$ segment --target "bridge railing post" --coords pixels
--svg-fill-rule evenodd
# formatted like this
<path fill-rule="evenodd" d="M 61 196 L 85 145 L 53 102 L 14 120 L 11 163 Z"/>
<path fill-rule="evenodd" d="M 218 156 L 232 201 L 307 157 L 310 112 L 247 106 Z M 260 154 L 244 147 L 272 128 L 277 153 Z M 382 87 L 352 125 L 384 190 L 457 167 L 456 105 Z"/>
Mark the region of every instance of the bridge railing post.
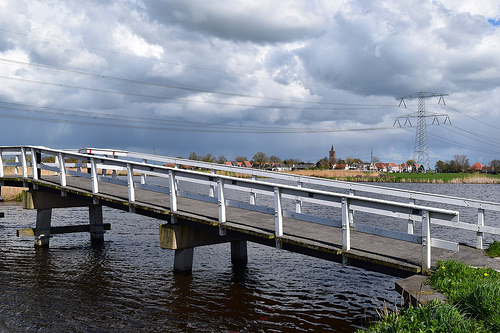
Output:
<path fill-rule="evenodd" d="M 215 185 L 214 183 L 210 183 L 209 188 L 209 196 L 211 197 L 215 197 Z M 215 175 L 216 174 L 216 170 L 213 170 L 212 168 L 211 173 L 213 175 Z"/>
<path fill-rule="evenodd" d="M 58 156 L 58 161 L 60 172 L 60 183 L 62 187 L 67 186 L 67 182 L 65 164 L 64 157 L 62 153 L 59 153 Z"/>
<path fill-rule="evenodd" d="M 250 202 L 251 205 L 256 205 L 256 200 L 257 196 L 256 191 L 255 193 L 253 189 L 251 189 L 249 202 Z M 253 175 L 252 176 L 252 180 L 256 181 L 257 180 L 257 176 Z"/>
<path fill-rule="evenodd" d="M 296 209 L 296 213 L 302 213 L 302 199 L 300 197 L 296 197 L 295 201 Z M 298 182 L 297 186 L 298 188 L 302 188 L 303 187 L 303 183 L 302 182 Z"/>
<path fill-rule="evenodd" d="M 483 248 L 483 241 L 484 233 L 479 231 L 476 234 L 476 248 L 482 250 Z M 477 222 L 478 226 L 484 226 L 485 216 L 485 210 L 480 208 L 478 210 L 478 217 Z"/>
<path fill-rule="evenodd" d="M 424 272 L 430 270 L 431 266 L 431 241 L 430 218 L 430 212 L 423 210 L 422 213 L 422 232 L 421 236 L 422 240 L 422 271 Z"/>
<path fill-rule="evenodd" d="M 14 160 L 16 165 L 15 164 L 14 171 L 14 175 L 18 175 L 19 173 L 19 168 L 17 164 L 19 163 L 19 157 L 16 155 Z"/>
<path fill-rule="evenodd" d="M 146 185 L 146 174 L 141 172 L 141 176 L 140 183 L 144 185 L 145 183 Z M 147 159 L 143 159 L 142 162 L 145 164 L 147 164 Z"/>
<path fill-rule="evenodd" d="M 115 179 L 117 178 L 117 171 L 118 170 L 114 169 L 112 171 L 112 178 Z M 118 159 L 118 156 L 114 155 L 116 156 L 113 156 L 114 159 Z"/>
<path fill-rule="evenodd" d="M 218 214 L 219 224 L 227 222 L 226 221 L 226 205 L 224 193 L 224 179 L 220 178 L 218 178 L 217 183 L 218 205 Z M 224 234 L 225 236 L 225 230 L 222 229 L 220 225 L 219 226 L 219 234 L 223 236 Z"/>
<path fill-rule="evenodd" d="M 282 202 L 281 190 L 278 186 L 274 187 L 274 210 L 275 232 L 275 237 L 282 237 L 283 235 L 283 221 Z M 277 242 L 276 246 L 279 246 L 279 243 Z"/>
<path fill-rule="evenodd" d="M 342 250 L 345 251 L 349 251 L 350 249 L 350 237 L 349 208 L 349 201 L 348 199 L 344 197 L 341 201 L 342 231 Z"/>
<path fill-rule="evenodd" d="M 134 202 L 135 200 L 135 192 L 133 176 L 133 171 L 134 173 L 133 166 L 129 163 L 127 163 L 127 170 L 128 190 L 128 197 L 130 202 Z"/>
<path fill-rule="evenodd" d="M 90 158 L 91 174 L 92 188 L 92 192 L 94 193 L 98 193 L 98 179 L 96 162 L 94 158 Z"/>
<path fill-rule="evenodd" d="M 23 178 L 28 178 L 28 169 L 27 164 L 26 151 L 24 147 L 21 147 L 21 152 L 22 168 Z"/>
<path fill-rule="evenodd" d="M 34 148 L 31 148 L 31 158 L 32 172 L 32 176 L 34 180 L 38 180 L 39 179 L 38 168 L 38 163 L 37 156 L 38 154 L 36 153 Z"/>
<path fill-rule="evenodd" d="M 4 177 L 4 171 L 3 156 L 2 151 L 0 148 L 0 177 Z"/>
<path fill-rule="evenodd" d="M 177 199 L 176 186 L 175 171 L 170 169 L 169 174 L 169 180 L 170 200 L 170 209 L 172 213 L 171 218 L 171 223 L 174 224 L 176 223 L 176 219 L 173 213 L 177 211 Z"/>
<path fill-rule="evenodd" d="M 414 221 L 411 217 L 408 219 L 407 232 L 409 234 L 414 234 Z M 409 204 L 414 205 L 415 205 L 416 201 L 415 199 L 410 198 L 409 200 Z"/>
<path fill-rule="evenodd" d="M 348 210 L 349 214 L 348 219 L 349 217 L 349 225 L 353 227 L 354 225 L 354 210 L 353 210 L 349 208 Z M 349 195 L 354 196 L 355 196 L 355 190 L 350 189 L 352 190 L 349 191 Z"/>

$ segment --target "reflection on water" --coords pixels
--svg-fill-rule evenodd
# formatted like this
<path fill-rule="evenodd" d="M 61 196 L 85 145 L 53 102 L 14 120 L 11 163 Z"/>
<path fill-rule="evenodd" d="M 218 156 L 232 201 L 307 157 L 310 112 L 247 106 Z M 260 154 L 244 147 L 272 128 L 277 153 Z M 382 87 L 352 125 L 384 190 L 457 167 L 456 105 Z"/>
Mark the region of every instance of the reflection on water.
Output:
<path fill-rule="evenodd" d="M 264 332 L 329 331 L 350 332 L 366 322 L 385 303 L 393 305 L 397 296 L 393 289 L 396 278 L 301 255 L 249 243 L 248 248 L 249 262 L 246 268 L 233 267 L 230 262 L 230 246 L 225 244 L 196 248 L 192 275 L 172 275 L 173 251 L 159 249 L 158 220 L 104 208 L 104 219 L 112 224 L 112 230 L 106 234 L 104 244 L 92 245 L 87 234 L 57 235 L 51 241 L 51 249 L 33 249 L 33 239 L 20 239 L 15 237 L 15 229 L 32 226 L 35 219 L 35 212 L 21 209 L 18 205 L 1 204 L 0 210 L 6 213 L 0 222 L 0 331 L 12 332 L 27 331 L 125 332 L 134 331 L 182 332 L 191 331 L 226 332 Z M 53 225 L 82 223 L 88 219 L 88 209 L 54 209 Z M 482 188 L 481 195 L 490 197 L 492 201 L 500 201 L 497 185 L 489 185 L 487 192 Z"/>

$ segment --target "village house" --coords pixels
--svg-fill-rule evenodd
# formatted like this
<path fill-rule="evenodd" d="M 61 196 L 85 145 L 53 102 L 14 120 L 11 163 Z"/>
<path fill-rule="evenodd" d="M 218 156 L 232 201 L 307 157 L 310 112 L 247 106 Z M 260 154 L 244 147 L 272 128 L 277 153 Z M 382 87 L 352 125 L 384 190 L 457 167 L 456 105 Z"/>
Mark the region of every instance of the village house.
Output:
<path fill-rule="evenodd" d="M 476 172 L 487 173 L 491 172 L 492 168 L 491 167 L 483 166 L 481 163 L 477 162 L 468 168 L 469 173 L 470 172 Z"/>

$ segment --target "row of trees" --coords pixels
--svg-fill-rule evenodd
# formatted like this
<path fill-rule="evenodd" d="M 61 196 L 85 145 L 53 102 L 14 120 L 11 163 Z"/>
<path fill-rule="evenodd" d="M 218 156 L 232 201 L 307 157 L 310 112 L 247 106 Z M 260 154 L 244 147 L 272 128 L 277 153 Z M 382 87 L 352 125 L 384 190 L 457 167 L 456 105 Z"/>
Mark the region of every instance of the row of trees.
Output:
<path fill-rule="evenodd" d="M 466 172 L 470 166 L 470 164 L 468 158 L 464 155 L 454 155 L 454 159 L 452 160 L 448 160 L 444 162 L 440 160 L 436 162 L 435 167 L 436 172 L 443 173 L 453 173 Z"/>
<path fill-rule="evenodd" d="M 275 155 L 268 156 L 262 152 L 258 152 L 253 155 L 251 159 L 245 156 L 237 156 L 234 160 L 238 162 L 250 161 L 253 164 L 257 164 L 263 167 L 267 163 L 276 164 L 274 163 L 284 164 L 290 166 L 297 165 L 303 163 L 301 159 L 295 158 L 282 159 Z M 435 167 L 436 172 L 445 173 L 452 173 L 467 172 L 470 166 L 469 160 L 466 155 L 454 155 L 453 160 L 448 160 L 444 161 L 440 160 L 436 162 Z M 196 160 L 222 164 L 229 160 L 224 155 L 220 155 L 217 157 L 209 153 L 205 155 L 199 155 L 194 152 L 191 152 L 188 158 L 192 160 Z M 335 164 L 346 164 L 350 165 L 363 162 L 358 158 L 352 158 L 348 157 L 344 159 L 337 159 Z M 330 166 L 328 158 L 324 157 L 316 162 L 316 168 L 323 169 L 328 169 Z M 492 160 L 489 165 L 494 173 L 500 173 L 500 160 Z M 407 160 L 406 165 L 413 165 L 416 163 L 412 160 Z M 380 162 L 377 158 L 375 162 Z"/>
<path fill-rule="evenodd" d="M 435 167 L 436 172 L 445 173 L 452 173 L 467 172 L 470 166 L 469 160 L 466 155 L 454 155 L 454 160 L 448 160 L 444 162 L 440 160 L 436 162 Z M 500 173 L 500 160 L 493 160 L 488 164 L 491 168 L 491 172 L 496 173 Z"/>
<path fill-rule="evenodd" d="M 259 163 L 258 164 L 263 167 L 267 163 L 282 163 L 288 165 L 294 165 L 302 163 L 301 159 L 293 158 L 289 158 L 284 160 L 279 157 L 275 155 L 268 156 L 262 152 L 258 152 L 253 155 L 254 156 L 250 159 L 245 156 L 237 156 L 234 160 L 238 162 L 250 161 L 253 164 Z M 229 160 L 223 155 L 220 155 L 217 157 L 209 153 L 205 155 L 199 155 L 194 152 L 191 152 L 188 158 L 191 160 L 197 160 L 207 162 L 217 163 L 222 164 Z"/>

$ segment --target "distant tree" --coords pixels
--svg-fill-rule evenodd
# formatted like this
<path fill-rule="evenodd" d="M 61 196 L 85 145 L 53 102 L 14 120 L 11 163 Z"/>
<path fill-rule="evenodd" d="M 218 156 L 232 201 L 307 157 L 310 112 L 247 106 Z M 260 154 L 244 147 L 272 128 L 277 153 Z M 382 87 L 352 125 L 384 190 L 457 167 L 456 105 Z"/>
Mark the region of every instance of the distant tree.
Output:
<path fill-rule="evenodd" d="M 237 156 L 235 159 L 235 161 L 239 162 L 243 162 L 247 160 L 248 160 L 248 158 L 244 156 Z"/>
<path fill-rule="evenodd" d="M 265 164 L 268 160 L 268 158 L 266 154 L 262 152 L 257 152 L 252 158 L 254 162 L 259 163 L 259 167 L 262 168 L 263 168 Z"/>
<path fill-rule="evenodd" d="M 500 173 L 500 160 L 492 160 L 490 163 L 490 167 L 492 168 L 492 172 L 496 173 Z"/>
<path fill-rule="evenodd" d="M 337 162 L 335 163 L 340 164 L 346 164 L 346 161 L 342 159 L 337 159 Z"/>
<path fill-rule="evenodd" d="M 446 163 L 440 160 L 438 160 L 435 165 L 435 168 L 436 172 L 441 173 L 446 172 L 447 168 L 447 167 Z"/>
<path fill-rule="evenodd" d="M 275 155 L 271 155 L 269 158 L 269 162 L 272 163 L 281 163 L 281 159 L 277 156 Z"/>
<path fill-rule="evenodd" d="M 193 160 L 199 160 L 199 158 L 197 154 L 195 152 L 191 152 L 189 155 L 188 159 Z"/>
<path fill-rule="evenodd" d="M 355 158 L 347 157 L 345 160 L 346 164 L 350 165 L 358 163 L 362 163 L 361 159 L 357 158 Z"/>
<path fill-rule="evenodd" d="M 55 161 L 55 156 L 43 156 L 41 162 L 44 163 L 54 163 Z"/>
<path fill-rule="evenodd" d="M 215 156 L 210 153 L 206 154 L 206 155 L 202 157 L 202 161 L 207 162 L 214 162 L 216 160 Z"/>
<path fill-rule="evenodd" d="M 454 155 L 454 160 L 456 164 L 459 173 L 460 172 L 465 172 L 468 170 L 469 166 L 469 161 L 466 155 Z"/>
<path fill-rule="evenodd" d="M 405 164 L 408 165 L 412 166 L 416 164 L 416 162 L 412 159 L 408 159 L 410 160 L 407 160 Z"/>
<path fill-rule="evenodd" d="M 328 169 L 329 167 L 329 162 L 328 158 L 325 157 L 317 161 L 316 166 L 319 169 Z"/>
<path fill-rule="evenodd" d="M 300 164 L 302 161 L 300 159 L 296 158 L 289 158 L 285 160 L 284 163 L 289 166 L 292 166 Z"/>
<path fill-rule="evenodd" d="M 227 160 L 225 156 L 223 155 L 219 155 L 216 160 L 216 163 L 220 164 L 224 164 Z"/>

